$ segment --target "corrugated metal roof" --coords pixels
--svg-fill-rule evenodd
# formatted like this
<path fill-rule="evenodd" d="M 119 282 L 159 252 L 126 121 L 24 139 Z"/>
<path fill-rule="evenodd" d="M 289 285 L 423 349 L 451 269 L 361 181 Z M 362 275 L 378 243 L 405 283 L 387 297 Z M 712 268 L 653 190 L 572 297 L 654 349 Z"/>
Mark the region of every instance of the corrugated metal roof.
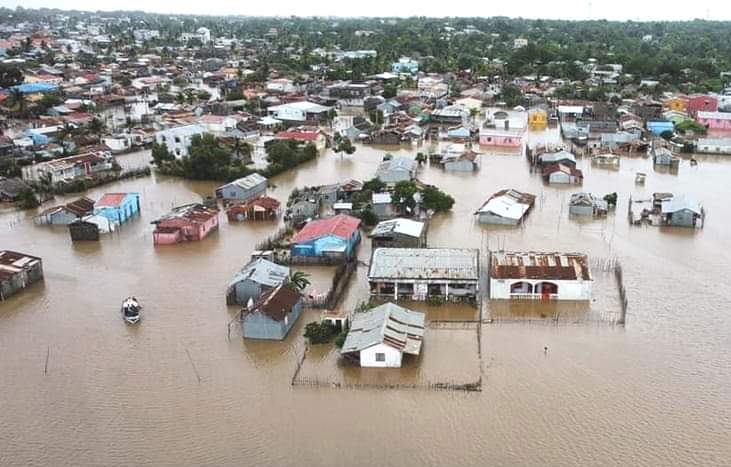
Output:
<path fill-rule="evenodd" d="M 355 314 L 348 334 L 341 350 L 342 354 L 362 351 L 377 344 L 386 344 L 404 353 L 415 355 L 420 353 L 424 335 L 425 313 L 415 312 L 391 303 L 386 303 L 369 311 Z"/>
<path fill-rule="evenodd" d="M 497 279 L 532 279 L 565 280 L 592 280 L 588 262 L 588 258 L 585 254 L 577 253 L 533 252 L 505 252 L 501 251 L 491 253 L 491 264 L 490 277 Z"/>
<path fill-rule="evenodd" d="M 233 285 L 244 280 L 251 280 L 256 283 L 270 287 L 274 287 L 282 283 L 289 274 L 290 268 L 277 264 L 262 258 L 258 258 L 250 262 L 242 268 L 240 272 L 236 274 L 230 284 Z"/>
<path fill-rule="evenodd" d="M 398 218 L 381 222 L 377 225 L 371 233 L 371 236 L 376 237 L 396 233 L 413 237 L 420 237 L 424 229 L 424 223 L 422 222 L 415 221 L 408 219 Z"/>
<path fill-rule="evenodd" d="M 453 249 L 431 248 L 422 249 L 412 248 L 380 248 L 375 250 L 372 257 L 368 275 L 369 279 L 427 279 L 478 280 L 479 276 L 479 251 L 475 249 Z"/>
<path fill-rule="evenodd" d="M 124 201 L 127 196 L 132 195 L 136 195 L 136 193 L 108 193 L 103 195 L 101 199 L 96 203 L 96 208 L 111 207 L 117 207 Z"/>
<path fill-rule="evenodd" d="M 476 213 L 491 213 L 506 218 L 520 220 L 533 205 L 535 201 L 535 195 L 520 192 L 512 189 L 498 191 L 487 201 L 483 205 Z"/>
<path fill-rule="evenodd" d="M 228 185 L 235 185 L 243 189 L 247 190 L 267 181 L 267 179 L 258 173 L 254 173 L 245 177 L 235 180 Z"/>

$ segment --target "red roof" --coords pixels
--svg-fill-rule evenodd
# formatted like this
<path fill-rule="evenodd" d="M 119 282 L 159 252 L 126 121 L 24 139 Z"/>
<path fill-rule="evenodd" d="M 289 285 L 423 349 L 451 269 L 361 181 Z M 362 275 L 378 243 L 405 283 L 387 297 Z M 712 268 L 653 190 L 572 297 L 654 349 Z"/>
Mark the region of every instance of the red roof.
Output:
<path fill-rule="evenodd" d="M 276 134 L 276 138 L 281 139 L 301 141 L 316 141 L 319 136 L 319 131 L 282 131 Z"/>
<path fill-rule="evenodd" d="M 128 194 L 129 193 L 106 193 L 96 204 L 96 208 L 105 207 L 116 207 L 120 205 Z"/>
<path fill-rule="evenodd" d="M 302 243 L 319 238 L 331 235 L 347 240 L 351 238 L 354 232 L 359 228 L 361 221 L 351 216 L 341 214 L 330 218 L 312 221 L 307 224 L 304 228 L 293 237 L 292 243 Z"/>

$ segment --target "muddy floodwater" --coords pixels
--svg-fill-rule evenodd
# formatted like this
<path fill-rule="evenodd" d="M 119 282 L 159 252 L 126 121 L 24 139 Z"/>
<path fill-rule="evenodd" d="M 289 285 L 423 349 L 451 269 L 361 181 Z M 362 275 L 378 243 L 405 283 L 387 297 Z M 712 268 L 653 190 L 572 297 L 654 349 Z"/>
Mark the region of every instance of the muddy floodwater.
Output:
<path fill-rule="evenodd" d="M 520 154 L 485 154 L 475 174 L 444 173 L 437 165 L 420 168 L 419 178 L 452 194 L 457 201 L 452 212 L 432 219 L 428 237 L 430 246 L 577 251 L 599 258 L 619 258 L 630 304 L 624 328 L 598 320 L 571 322 L 497 320 L 482 326 L 482 392 L 292 387 L 291 377 L 304 347 L 302 329 L 317 313 L 309 310 L 283 342 L 245 341 L 235 334 L 227 339 L 227 325 L 237 311 L 224 305 L 226 284 L 249 257 L 256 244 L 277 229 L 277 222 L 229 224 L 222 215 L 220 230 L 201 242 L 153 248 L 150 223 L 172 207 L 211 195 L 216 184 L 156 176 L 117 183 L 88 192 L 94 198 L 111 191 L 140 191 L 142 215 L 97 243 L 71 243 L 66 227 L 35 226 L 30 212 L 0 212 L 0 247 L 39 256 L 44 259 L 45 281 L 0 304 L 0 466 L 180 466 L 184 465 L 359 466 L 536 466 L 731 466 L 731 158 L 698 156 L 697 167 L 684 160 L 676 174 L 656 172 L 647 157 L 623 157 L 618 171 L 598 168 L 585 159 L 578 161 L 586 176 L 582 190 L 598 193 L 619 192 L 619 206 L 605 219 L 576 221 L 568 216 L 568 199 L 579 188 L 545 186 Z M 327 152 L 317 160 L 273 179 L 272 195 L 284 202 L 293 187 L 371 178 L 386 149 L 360 146 L 354 155 L 342 158 Z M 657 191 L 692 194 L 701 200 L 708 214 L 703 230 L 629 226 L 627 220 L 628 196 Z M 473 213 L 493 193 L 507 187 L 537 194 L 536 206 L 520 229 L 477 225 Z M 446 366 L 457 375 L 474 371 L 473 355 L 460 356 L 474 346 L 470 335 L 424 345 L 425 372 L 433 365 Z M 120 301 L 132 293 L 146 305 L 141 326 L 125 326 L 118 312 Z M 367 298 L 366 267 L 360 266 L 340 306 L 348 308 Z M 461 307 L 429 307 L 430 319 L 475 319 L 478 311 Z M 539 316 L 529 305 L 486 305 L 484 311 L 499 316 Z M 313 270 L 313 288 L 325 291 L 331 279 L 330 271 Z M 147 163 L 149 152 L 119 157 L 126 168 Z M 595 296 L 610 301 L 614 294 L 611 281 L 597 282 Z M 646 186 L 637 188 L 633 180 L 637 171 L 648 173 Z M 312 359 L 327 362 L 333 354 L 319 349 Z M 584 310 L 571 309 L 575 316 L 596 312 L 594 302 Z M 402 147 L 389 151 L 413 155 L 418 148 Z M 553 304 L 547 314 L 552 315 L 571 305 Z M 366 260 L 370 247 L 364 243 L 359 254 Z M 345 369 L 345 379 L 361 370 Z"/>

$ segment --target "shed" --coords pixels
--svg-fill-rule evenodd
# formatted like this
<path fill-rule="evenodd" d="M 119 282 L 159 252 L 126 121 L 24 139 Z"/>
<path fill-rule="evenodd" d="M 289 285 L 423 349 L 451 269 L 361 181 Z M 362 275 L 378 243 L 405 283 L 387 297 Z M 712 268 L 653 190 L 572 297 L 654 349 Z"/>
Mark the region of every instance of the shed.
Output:
<path fill-rule="evenodd" d="M 303 307 L 300 293 L 284 285 L 280 285 L 265 293 L 252 307 L 242 310 L 240 317 L 242 324 L 244 338 L 276 340 L 283 340 L 286 336 L 301 314 Z"/>

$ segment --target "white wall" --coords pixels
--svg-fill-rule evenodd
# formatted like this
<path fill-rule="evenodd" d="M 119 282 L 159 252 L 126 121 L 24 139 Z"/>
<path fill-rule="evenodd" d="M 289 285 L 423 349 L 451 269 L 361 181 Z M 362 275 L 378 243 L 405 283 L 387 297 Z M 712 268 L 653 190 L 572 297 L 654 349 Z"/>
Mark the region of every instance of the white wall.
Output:
<path fill-rule="evenodd" d="M 385 344 L 378 344 L 360 352 L 360 367 L 367 367 L 396 368 L 401 367 L 402 356 L 401 352 Z M 376 353 L 383 353 L 385 356 L 385 361 L 382 362 L 376 361 Z"/>
<path fill-rule="evenodd" d="M 510 293 L 511 285 L 520 282 L 526 282 L 532 284 L 534 288 L 536 284 L 543 282 L 550 282 L 558 285 L 558 295 L 557 300 L 591 300 L 592 292 L 592 281 L 549 280 L 531 280 L 509 279 L 502 280 L 490 278 L 489 282 L 490 292 L 490 299 L 511 299 Z M 541 299 L 540 295 L 536 295 L 535 299 Z"/>

